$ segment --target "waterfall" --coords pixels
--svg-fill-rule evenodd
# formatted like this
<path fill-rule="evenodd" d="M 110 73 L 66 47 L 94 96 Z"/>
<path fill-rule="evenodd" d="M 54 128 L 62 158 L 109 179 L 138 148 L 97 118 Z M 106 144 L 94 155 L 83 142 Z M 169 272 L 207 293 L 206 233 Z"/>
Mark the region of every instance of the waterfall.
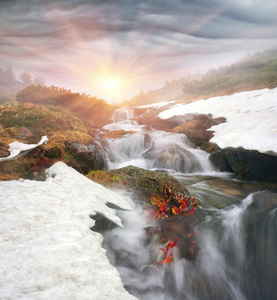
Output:
<path fill-rule="evenodd" d="M 103 129 L 108 131 L 117 130 L 126 130 L 126 134 L 119 138 L 106 139 L 106 145 L 108 157 L 108 169 L 120 168 L 128 165 L 132 165 L 147 169 L 166 169 L 173 172 L 192 173 L 213 172 L 214 169 L 208 157 L 208 153 L 198 149 L 193 148 L 192 144 L 184 134 L 179 134 L 149 129 L 147 130 L 144 125 L 139 125 L 135 119 L 133 109 L 121 108 L 115 111 L 113 117 L 113 123 L 104 126 Z"/>
<path fill-rule="evenodd" d="M 117 108 L 114 113 L 112 118 L 113 122 L 117 122 L 122 121 L 134 119 L 134 113 L 133 109 L 121 108 Z"/>

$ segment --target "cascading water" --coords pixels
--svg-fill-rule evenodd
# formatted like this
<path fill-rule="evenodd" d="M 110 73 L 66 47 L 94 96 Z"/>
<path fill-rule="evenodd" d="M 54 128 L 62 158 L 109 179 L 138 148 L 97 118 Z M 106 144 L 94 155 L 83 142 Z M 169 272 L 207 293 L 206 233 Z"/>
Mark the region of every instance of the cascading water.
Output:
<path fill-rule="evenodd" d="M 134 205 L 134 211 L 118 211 L 125 228 L 115 228 L 103 233 L 104 238 L 103 245 L 112 264 L 117 267 L 125 287 L 130 293 L 143 300 L 162 299 L 171 300 L 269 300 L 276 299 L 277 291 L 277 241 L 276 237 L 277 227 L 277 194 L 269 192 L 252 192 L 265 189 L 257 187 L 258 183 L 243 183 L 228 177 L 211 177 L 209 172 L 215 172 L 205 152 L 194 148 L 185 135 L 147 129 L 143 126 L 137 124 L 132 110 L 120 109 L 114 113 L 113 123 L 105 126 L 105 130 L 119 130 L 132 131 L 119 138 L 107 139 L 105 143 L 109 169 L 133 165 L 147 169 L 164 169 L 174 174 L 198 200 L 202 206 L 189 216 L 174 216 L 154 224 L 147 222 L 142 208 Z M 160 264 L 164 253 L 159 249 L 165 247 L 168 239 L 173 240 L 176 235 L 178 241 L 172 253 L 173 259 L 169 264 Z M 192 252 L 191 241 L 195 243 Z"/>
<path fill-rule="evenodd" d="M 202 150 L 194 149 L 192 145 L 185 135 L 153 130 L 146 130 L 145 127 L 140 125 L 135 121 L 132 109 L 121 108 L 116 110 L 113 117 L 113 123 L 102 127 L 106 130 L 118 130 L 133 131 L 119 138 L 107 139 L 106 144 L 108 155 L 108 169 L 113 169 L 131 165 L 147 169 L 165 169 L 185 173 L 211 172 L 215 170 L 208 158 L 208 154 Z"/>
<path fill-rule="evenodd" d="M 277 195 L 264 192 L 251 194 L 238 205 L 232 205 L 224 209 L 202 210 L 190 217 L 190 222 L 193 232 L 197 233 L 198 254 L 193 260 L 182 256 L 181 249 L 174 249 L 172 263 L 164 265 L 158 265 L 154 263 L 161 260 L 162 252 L 158 249 L 165 246 L 155 237 L 149 240 L 144 229 L 150 224 L 145 221 L 144 216 L 139 208 L 135 208 L 132 212 L 119 212 L 120 216 L 124 222 L 125 229 L 116 228 L 104 234 L 104 246 L 108 251 L 108 255 L 111 262 L 119 271 L 126 289 L 140 299 L 161 299 L 174 300 L 178 299 L 243 300 L 247 299 L 256 300 L 275 299 L 277 290 L 276 281 L 276 249 L 277 211 L 276 207 Z M 172 235 L 177 235 L 179 244 L 182 238 L 182 233 L 187 230 L 187 218 L 181 218 L 175 221 L 175 227 L 171 227 Z M 159 226 L 163 227 L 166 223 L 160 222 Z M 266 204 L 262 204 L 263 200 Z"/>

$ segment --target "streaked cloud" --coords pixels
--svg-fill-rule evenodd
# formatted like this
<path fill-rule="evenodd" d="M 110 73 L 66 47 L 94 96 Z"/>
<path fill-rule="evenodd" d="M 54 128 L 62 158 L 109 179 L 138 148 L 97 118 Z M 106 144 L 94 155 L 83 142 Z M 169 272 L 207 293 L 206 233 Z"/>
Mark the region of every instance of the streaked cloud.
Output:
<path fill-rule="evenodd" d="M 124 91 L 122 98 L 132 96 L 141 89 L 162 86 L 165 80 L 184 75 L 189 72 L 194 72 L 234 61 L 243 56 L 249 51 L 255 51 L 269 48 L 277 44 L 277 0 L 246 0 L 242 1 L 232 0 L 170 0 L 133 0 L 101 0 L 61 0 L 40 1 L 36 0 L 22 1 L 0 1 L 0 41 L 1 47 L 0 64 L 12 63 L 15 70 L 42 73 L 48 83 L 92 93 L 101 97 L 107 97 L 97 87 L 96 72 L 106 72 L 113 76 L 120 74 L 124 77 L 132 78 L 132 83 Z"/>

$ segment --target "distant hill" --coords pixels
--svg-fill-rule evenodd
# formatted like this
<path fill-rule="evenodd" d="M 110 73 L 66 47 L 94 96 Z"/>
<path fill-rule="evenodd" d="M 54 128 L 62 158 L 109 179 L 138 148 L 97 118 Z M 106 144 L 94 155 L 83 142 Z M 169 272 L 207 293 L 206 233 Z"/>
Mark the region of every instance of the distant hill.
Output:
<path fill-rule="evenodd" d="M 211 69 L 203 76 L 187 76 L 165 83 L 164 87 L 159 89 L 140 94 L 125 102 L 121 103 L 121 106 L 135 106 L 151 104 L 161 102 L 175 101 L 184 103 L 194 101 L 203 98 L 208 98 L 218 96 L 229 95 L 238 92 L 246 91 L 265 88 L 272 88 L 277 87 L 277 49 L 272 49 L 270 50 L 256 53 L 245 58 L 231 65 L 225 66 L 221 66 L 217 69 Z"/>
<path fill-rule="evenodd" d="M 210 70 L 203 76 L 201 80 L 194 80 L 184 83 L 183 92 L 193 98 L 208 98 L 214 96 L 228 95 L 239 92 L 267 88 L 273 88 L 277 87 L 277 49 L 274 49 L 266 51 L 260 52 L 250 55 L 234 64 L 227 66 L 222 66 L 217 69 Z"/>
<path fill-rule="evenodd" d="M 130 107 L 150 104 L 160 102 L 175 101 L 184 100 L 184 93 L 183 91 L 184 83 L 189 82 L 193 80 L 199 80 L 203 75 L 188 75 L 181 78 L 172 80 L 171 82 L 167 81 L 162 88 L 144 93 L 142 92 L 138 95 L 129 100 L 123 102 L 119 105 L 122 106 Z"/>

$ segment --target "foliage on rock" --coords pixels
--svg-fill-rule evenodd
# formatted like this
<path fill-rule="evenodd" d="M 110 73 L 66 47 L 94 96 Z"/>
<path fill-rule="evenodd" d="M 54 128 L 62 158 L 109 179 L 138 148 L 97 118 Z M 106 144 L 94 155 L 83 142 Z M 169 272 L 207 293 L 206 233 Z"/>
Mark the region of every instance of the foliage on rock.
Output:
<path fill-rule="evenodd" d="M 122 188 L 124 185 L 124 181 L 123 183 L 119 176 L 116 175 L 112 176 L 108 174 L 103 170 L 94 170 L 90 172 L 85 176 L 88 178 L 95 182 L 96 182 L 106 187 L 113 188 Z"/>
<path fill-rule="evenodd" d="M 172 215 L 191 214 L 194 212 L 194 207 L 198 206 L 193 196 L 189 196 L 187 197 L 183 195 L 179 194 L 175 195 L 173 192 L 174 188 L 170 187 L 165 184 L 163 196 L 157 195 L 151 195 L 151 199 L 150 201 L 152 208 L 151 210 L 145 209 L 148 220 L 157 220 L 167 218 Z"/>
<path fill-rule="evenodd" d="M 136 133 L 136 131 L 132 131 L 118 130 L 112 130 L 114 131 L 109 131 L 105 133 L 104 138 L 119 138 L 127 134 L 131 134 Z"/>
<path fill-rule="evenodd" d="M 177 196 L 173 193 L 174 187 L 171 187 L 165 184 L 163 196 L 159 195 L 151 195 L 151 205 L 144 204 L 144 210 L 148 221 L 151 225 L 150 233 L 152 230 L 157 233 L 153 235 L 155 236 L 159 235 L 158 240 L 162 241 L 166 236 L 162 232 L 162 228 L 165 224 L 158 221 L 162 220 L 164 222 L 177 216 L 182 216 L 186 218 L 190 216 L 194 213 L 194 208 L 198 206 L 195 200 L 192 196 L 187 197 L 183 195 L 178 194 Z M 186 257 L 190 259 L 194 259 L 197 253 L 196 244 L 191 235 L 195 235 L 189 232 L 191 230 L 185 231 L 183 227 L 182 234 L 180 237 L 181 243 L 176 247 L 181 251 L 179 252 L 184 252 Z M 160 262 L 156 262 L 152 265 L 166 264 L 170 263 L 173 259 L 173 249 L 177 244 L 178 237 L 175 234 L 175 239 L 174 243 L 169 239 L 165 247 L 158 249 L 163 251 L 164 254 L 162 259 Z M 152 234 L 148 234 L 148 238 L 150 238 Z M 171 232 L 173 229 L 171 226 Z M 180 248 L 184 247 L 184 249 L 180 249 Z"/>
<path fill-rule="evenodd" d="M 151 195 L 158 194 L 163 194 L 163 188 L 166 183 L 169 186 L 174 186 L 177 194 L 179 192 L 185 195 L 189 195 L 189 193 L 185 186 L 182 183 L 172 176 L 166 173 L 147 170 L 143 169 L 133 166 L 128 166 L 123 168 L 109 171 L 107 173 L 112 176 L 116 175 L 119 176 L 122 181 L 126 183 L 126 188 L 131 191 L 135 200 L 140 202 L 147 203 L 151 200 Z"/>

